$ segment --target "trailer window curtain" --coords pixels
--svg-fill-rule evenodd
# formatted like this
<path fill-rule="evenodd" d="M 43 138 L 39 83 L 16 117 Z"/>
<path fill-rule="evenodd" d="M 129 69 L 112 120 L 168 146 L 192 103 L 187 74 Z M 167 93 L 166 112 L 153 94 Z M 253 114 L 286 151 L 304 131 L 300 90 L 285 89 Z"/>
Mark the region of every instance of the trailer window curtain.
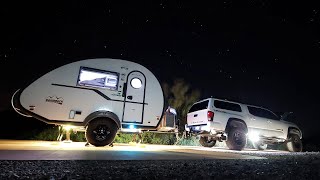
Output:
<path fill-rule="evenodd" d="M 98 88 L 104 88 L 112 90 L 117 90 L 119 77 L 118 73 L 102 70 L 85 67 L 81 67 L 80 70 L 78 80 L 78 85 L 81 86 L 91 87 Z"/>

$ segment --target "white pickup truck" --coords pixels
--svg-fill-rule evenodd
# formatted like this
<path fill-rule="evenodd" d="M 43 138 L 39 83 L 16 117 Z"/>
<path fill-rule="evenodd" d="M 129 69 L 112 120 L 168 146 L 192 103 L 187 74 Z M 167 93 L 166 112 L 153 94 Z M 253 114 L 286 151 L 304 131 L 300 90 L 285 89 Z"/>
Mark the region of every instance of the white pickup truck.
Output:
<path fill-rule="evenodd" d="M 268 144 L 276 144 L 285 143 L 288 151 L 293 152 L 302 152 L 302 132 L 296 124 L 285 121 L 273 112 L 265 108 L 231 101 L 214 98 L 207 98 L 194 103 L 187 115 L 186 131 L 193 135 L 199 135 L 200 139 L 199 141 L 202 146 L 209 147 L 213 147 L 216 143 L 216 141 L 225 141 L 229 149 L 238 150 L 242 150 L 246 145 L 248 140 L 250 140 L 255 148 L 262 150 L 266 149 Z"/>

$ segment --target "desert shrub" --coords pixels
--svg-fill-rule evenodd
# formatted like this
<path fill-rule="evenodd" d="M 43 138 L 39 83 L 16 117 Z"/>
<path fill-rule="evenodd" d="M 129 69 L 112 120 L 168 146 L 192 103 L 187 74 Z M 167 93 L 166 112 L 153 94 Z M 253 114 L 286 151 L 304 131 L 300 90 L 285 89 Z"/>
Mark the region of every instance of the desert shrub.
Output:
<path fill-rule="evenodd" d="M 127 143 L 135 141 L 135 142 L 139 142 L 149 144 L 174 145 L 176 141 L 176 138 L 174 133 L 165 133 L 147 132 L 143 132 L 140 137 L 138 134 L 126 133 L 118 133 L 115 138 L 114 143 Z M 51 126 L 39 132 L 34 135 L 29 139 L 36 140 L 53 141 L 57 141 L 58 139 L 57 140 L 59 133 L 59 126 Z M 78 132 L 70 130 L 70 138 L 72 141 L 79 142 L 85 142 L 86 140 L 85 136 L 85 132 L 78 131 Z M 66 139 L 66 134 L 64 129 L 62 132 L 63 134 L 61 141 Z"/>
<path fill-rule="evenodd" d="M 139 134 L 129 133 L 118 133 L 114 141 L 116 143 L 124 143 L 135 142 L 139 142 L 147 144 L 154 144 L 171 145 L 175 143 L 175 138 L 174 134 L 166 133 L 145 132 L 143 132 L 139 137 Z"/>
<path fill-rule="evenodd" d="M 178 141 L 176 145 L 189 146 L 201 146 L 199 142 L 199 138 L 195 136 L 188 136 L 185 138 L 183 138 Z"/>
<path fill-rule="evenodd" d="M 56 141 L 59 133 L 58 126 L 52 126 L 50 127 L 49 127 L 43 130 L 37 134 L 32 138 L 31 139 L 35 140 L 52 141 Z"/>
<path fill-rule="evenodd" d="M 72 131 L 70 135 L 70 139 L 75 142 L 86 142 L 85 132 L 74 132 Z M 64 136 L 65 138 L 65 133 Z"/>
<path fill-rule="evenodd" d="M 175 142 L 175 134 L 171 133 L 161 133 L 149 132 L 146 132 L 142 133 L 142 143 L 151 144 L 156 144 L 169 145 L 173 145 Z"/>
<path fill-rule="evenodd" d="M 52 126 L 47 128 L 46 128 L 38 133 L 36 134 L 31 138 L 29 139 L 36 140 L 51 141 L 55 141 L 59 140 L 57 139 L 59 135 L 59 126 Z M 70 140 L 77 142 L 85 142 L 86 140 L 85 136 L 85 132 L 82 132 L 70 130 Z M 65 130 L 62 131 L 63 135 L 63 136 L 61 140 L 65 140 L 66 138 L 66 134 Z"/>
<path fill-rule="evenodd" d="M 133 138 L 134 134 L 124 133 L 118 133 L 115 138 L 114 142 L 117 143 L 128 143 L 133 141 Z M 136 139 L 138 136 L 139 135 L 136 135 Z"/>

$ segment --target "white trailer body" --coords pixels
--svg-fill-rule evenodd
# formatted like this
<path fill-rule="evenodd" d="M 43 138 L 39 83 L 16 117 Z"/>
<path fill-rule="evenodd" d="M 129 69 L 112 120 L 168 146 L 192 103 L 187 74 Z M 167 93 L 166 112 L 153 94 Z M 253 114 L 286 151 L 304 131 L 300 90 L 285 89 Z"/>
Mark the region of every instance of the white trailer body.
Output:
<path fill-rule="evenodd" d="M 12 98 L 12 105 L 15 110 L 24 115 L 33 117 L 50 124 L 65 125 L 71 125 L 86 128 L 86 136 L 89 143 L 98 146 L 103 146 L 112 143 L 117 130 L 124 131 L 127 129 L 152 130 L 157 129 L 163 114 L 164 108 L 164 98 L 162 89 L 160 83 L 151 71 L 139 64 L 124 60 L 100 58 L 102 59 L 90 59 L 79 61 L 64 65 L 49 72 L 38 79 L 25 88 L 17 91 Z"/>

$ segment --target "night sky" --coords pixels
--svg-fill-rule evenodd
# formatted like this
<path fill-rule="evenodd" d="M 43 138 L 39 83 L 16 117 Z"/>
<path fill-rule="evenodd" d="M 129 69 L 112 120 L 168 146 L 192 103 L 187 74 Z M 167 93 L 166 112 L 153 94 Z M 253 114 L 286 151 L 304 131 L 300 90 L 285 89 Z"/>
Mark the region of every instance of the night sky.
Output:
<path fill-rule="evenodd" d="M 320 120 L 318 113 L 319 101 L 319 87 L 318 62 L 320 58 L 320 7 L 316 5 L 316 1 L 275 1 L 261 0 L 239 1 L 168 1 L 98 1 L 70 0 L 66 1 L 44 1 L 40 2 L 21 1 L 1 1 L 0 6 L 0 62 L 1 66 L 0 111 L 10 109 L 10 95 L 25 83 L 31 82 L 47 72 L 65 64 L 80 60 L 92 58 L 109 58 L 122 59 L 136 62 L 150 69 L 161 82 L 170 82 L 175 78 L 184 78 L 186 82 L 191 84 L 193 89 L 200 89 L 203 98 L 212 96 L 265 107 L 277 112 L 292 111 L 296 114 L 297 121 L 305 136 L 319 136 Z"/>

